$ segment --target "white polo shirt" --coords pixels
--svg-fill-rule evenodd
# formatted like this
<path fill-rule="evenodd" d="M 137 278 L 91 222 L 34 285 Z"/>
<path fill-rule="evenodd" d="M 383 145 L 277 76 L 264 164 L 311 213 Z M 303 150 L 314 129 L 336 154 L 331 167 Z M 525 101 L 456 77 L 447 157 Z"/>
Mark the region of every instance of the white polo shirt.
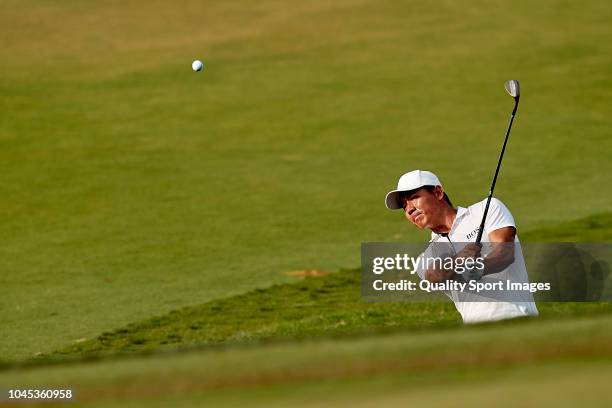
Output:
<path fill-rule="evenodd" d="M 505 295 L 498 292 L 489 294 L 485 293 L 479 294 L 456 291 L 445 292 L 455 304 L 465 323 L 472 323 L 501 320 L 523 316 L 537 316 L 538 312 L 532 294 L 526 291 L 518 293 L 514 292 L 510 295 Z M 451 229 L 446 237 L 432 232 L 432 238 L 430 242 L 447 242 L 454 250 L 459 251 L 469 242 L 475 242 L 486 203 L 486 199 L 466 208 L 458 207 L 456 217 Z M 483 276 L 480 282 L 487 282 L 508 281 L 520 283 L 528 283 L 528 277 L 524 259 L 517 234 L 515 238 L 514 252 L 515 258 L 514 263 L 501 272 Z M 505 205 L 498 199 L 492 198 L 489 209 L 482 238 L 482 243 L 489 242 L 488 233 L 506 227 L 516 227 L 513 217 Z M 417 271 L 421 279 L 425 279 L 425 269 Z M 501 300 L 487 301 L 492 298 Z M 432 247 L 431 243 L 428 250 Z"/>

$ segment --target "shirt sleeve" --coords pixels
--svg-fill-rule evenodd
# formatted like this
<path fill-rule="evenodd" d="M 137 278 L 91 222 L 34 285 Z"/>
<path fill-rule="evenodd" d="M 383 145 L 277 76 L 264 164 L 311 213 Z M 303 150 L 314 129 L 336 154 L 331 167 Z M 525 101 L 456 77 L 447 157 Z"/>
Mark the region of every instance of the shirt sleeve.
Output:
<path fill-rule="evenodd" d="M 492 198 L 490 204 L 487 216 L 485 223 L 485 233 L 489 234 L 491 232 L 501 228 L 508 227 L 512 227 L 516 228 L 515 222 L 512 215 L 506 206 L 499 200 L 495 198 Z M 486 205 L 486 199 L 483 204 Z M 483 207 L 483 213 L 484 211 L 484 205 Z"/>

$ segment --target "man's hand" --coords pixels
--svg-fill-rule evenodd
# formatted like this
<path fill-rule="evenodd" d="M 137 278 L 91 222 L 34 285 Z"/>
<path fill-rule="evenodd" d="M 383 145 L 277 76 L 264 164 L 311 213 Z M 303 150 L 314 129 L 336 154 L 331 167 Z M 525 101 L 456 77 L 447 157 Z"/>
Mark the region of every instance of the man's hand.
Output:
<path fill-rule="evenodd" d="M 483 269 L 472 268 L 464 271 L 461 275 L 464 282 L 468 283 L 472 281 L 478 281 L 482 278 L 483 274 Z"/>
<path fill-rule="evenodd" d="M 480 253 L 482 249 L 482 243 L 468 243 L 462 250 L 458 252 L 455 258 L 465 258 L 464 265 L 467 263 L 467 259 L 472 260 L 471 264 L 474 265 L 474 259 L 480 257 Z M 476 281 L 480 280 L 483 274 L 483 270 L 475 268 L 468 268 L 460 274 L 458 273 L 465 282 Z"/>
<path fill-rule="evenodd" d="M 480 254 L 482 248 L 482 244 L 480 243 L 468 243 L 462 250 L 457 253 L 455 257 L 458 258 L 476 258 L 481 255 Z"/>

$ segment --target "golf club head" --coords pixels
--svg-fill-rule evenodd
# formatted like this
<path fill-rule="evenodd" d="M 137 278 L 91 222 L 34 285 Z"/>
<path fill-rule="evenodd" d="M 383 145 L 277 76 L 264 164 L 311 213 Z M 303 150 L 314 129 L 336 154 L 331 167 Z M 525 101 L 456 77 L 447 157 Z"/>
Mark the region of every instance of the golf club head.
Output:
<path fill-rule="evenodd" d="M 519 82 L 516 80 L 510 80 L 506 82 L 504 86 L 506 90 L 514 99 L 518 100 L 520 96 L 520 89 Z"/>

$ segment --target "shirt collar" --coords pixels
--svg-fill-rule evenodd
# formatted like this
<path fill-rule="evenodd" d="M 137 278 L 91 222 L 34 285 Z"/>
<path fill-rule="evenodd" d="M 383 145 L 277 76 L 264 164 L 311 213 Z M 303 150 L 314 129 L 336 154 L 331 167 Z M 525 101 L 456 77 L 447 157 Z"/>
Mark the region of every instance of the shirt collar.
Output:
<path fill-rule="evenodd" d="M 459 207 L 461 206 L 457 207 L 457 212 L 455 220 L 453 224 L 453 228 L 454 227 L 458 220 L 467 214 L 467 208 L 461 207 Z M 452 232 L 452 227 L 451 230 Z"/>
<path fill-rule="evenodd" d="M 458 206 L 456 216 L 452 226 L 451 227 L 450 231 L 445 235 L 441 235 L 436 233 L 432 231 L 432 236 L 430 242 L 435 241 L 445 236 L 448 236 L 452 234 L 454 229 L 459 223 L 460 219 L 462 219 L 468 213 L 467 208 L 462 207 Z"/>

